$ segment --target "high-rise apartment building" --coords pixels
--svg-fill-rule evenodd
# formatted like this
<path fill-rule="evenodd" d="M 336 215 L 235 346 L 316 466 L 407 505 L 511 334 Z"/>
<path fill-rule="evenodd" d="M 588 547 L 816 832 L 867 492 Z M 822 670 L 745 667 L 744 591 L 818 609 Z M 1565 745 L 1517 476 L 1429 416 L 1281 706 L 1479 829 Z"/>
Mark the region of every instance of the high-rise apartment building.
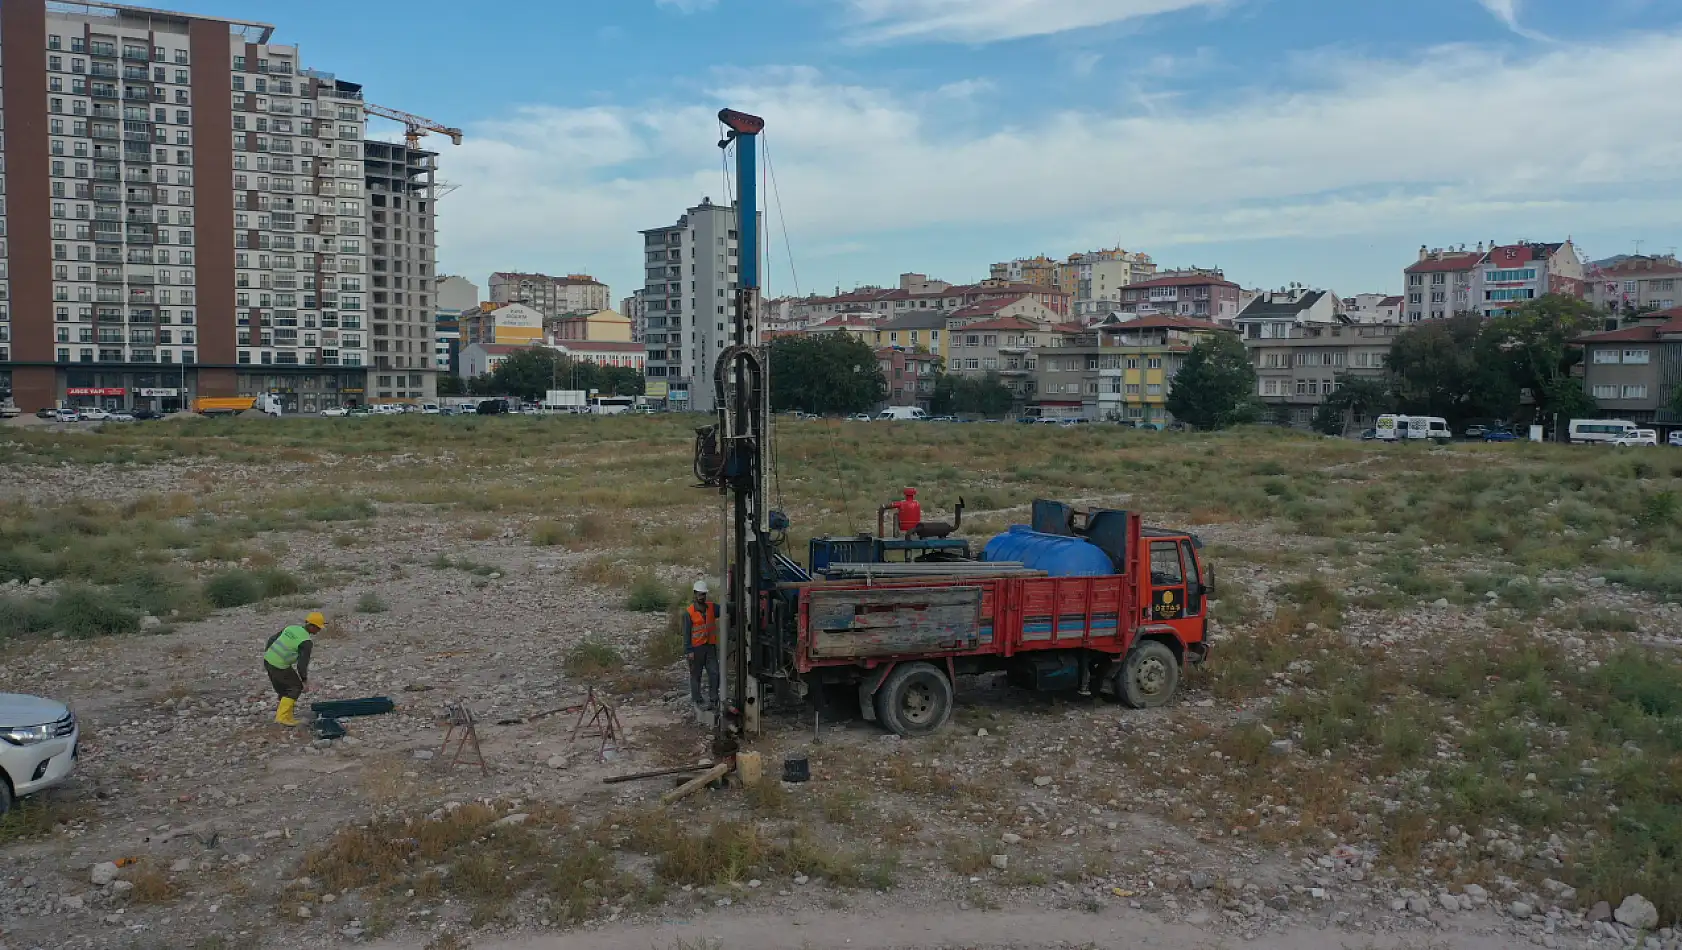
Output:
<path fill-rule="evenodd" d="M 369 372 L 369 396 L 375 400 L 429 398 L 436 397 L 435 224 L 435 185 L 436 153 L 397 143 L 368 141 L 363 145 L 369 219 L 372 368 Z"/>
<path fill-rule="evenodd" d="M 370 324 L 370 183 L 431 181 L 413 171 L 415 153 L 387 145 L 365 168 L 365 115 L 360 85 L 302 68 L 297 47 L 271 42 L 274 26 L 106 3 L 5 0 L 0 5 L 0 169 L 6 189 L 0 207 L 0 382 L 26 410 L 63 402 L 164 407 L 184 405 L 192 396 L 277 393 L 288 410 L 307 412 L 366 400 L 382 391 L 366 375 L 376 340 L 412 342 L 415 361 L 431 369 L 430 307 L 418 282 L 431 279 L 431 199 L 374 260 L 412 265 L 417 285 L 403 287 L 405 312 L 412 293 L 425 337 L 378 334 Z M 390 393 L 431 394 L 424 369 L 418 384 L 408 375 Z"/>
<path fill-rule="evenodd" d="M 498 272 L 490 276 L 490 301 L 498 304 L 519 303 L 539 311 L 546 317 L 557 317 L 565 314 L 610 309 L 612 305 L 608 286 L 585 274 L 576 274 L 560 277 L 537 274 Z"/>
<path fill-rule="evenodd" d="M 738 278 L 738 250 L 737 213 L 734 206 L 716 205 L 706 197 L 671 226 L 642 231 L 645 259 L 644 307 L 646 313 L 644 339 L 648 352 L 646 374 L 649 397 L 665 399 L 670 409 L 711 412 L 715 407 L 712 371 L 720 351 L 736 342 L 732 309 Z"/>

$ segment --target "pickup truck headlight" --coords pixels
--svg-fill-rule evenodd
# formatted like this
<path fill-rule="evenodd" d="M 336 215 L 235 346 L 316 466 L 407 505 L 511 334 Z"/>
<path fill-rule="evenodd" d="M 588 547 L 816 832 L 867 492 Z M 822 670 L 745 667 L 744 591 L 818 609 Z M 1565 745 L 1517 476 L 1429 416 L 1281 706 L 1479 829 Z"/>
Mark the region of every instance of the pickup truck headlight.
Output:
<path fill-rule="evenodd" d="M 56 728 L 54 724 L 44 724 L 36 726 L 0 728 L 0 740 L 16 746 L 28 746 L 48 741 L 55 737 Z"/>

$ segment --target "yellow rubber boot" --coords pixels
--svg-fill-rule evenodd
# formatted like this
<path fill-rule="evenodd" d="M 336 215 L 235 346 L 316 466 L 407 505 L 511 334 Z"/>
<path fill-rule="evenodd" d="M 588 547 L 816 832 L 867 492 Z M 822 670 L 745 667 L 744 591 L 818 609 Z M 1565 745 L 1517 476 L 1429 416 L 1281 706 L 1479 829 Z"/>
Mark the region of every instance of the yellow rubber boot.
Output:
<path fill-rule="evenodd" d="M 290 727 L 299 726 L 299 722 L 293 715 L 295 700 L 288 697 L 282 697 L 279 701 L 275 717 L 275 723 Z"/>

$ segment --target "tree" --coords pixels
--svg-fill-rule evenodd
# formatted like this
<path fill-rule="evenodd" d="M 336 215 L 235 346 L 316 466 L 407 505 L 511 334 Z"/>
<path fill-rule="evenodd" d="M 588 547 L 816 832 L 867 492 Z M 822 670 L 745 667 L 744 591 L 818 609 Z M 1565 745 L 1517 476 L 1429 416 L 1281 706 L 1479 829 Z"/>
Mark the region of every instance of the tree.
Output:
<path fill-rule="evenodd" d="M 1014 394 L 995 372 L 989 372 L 983 377 L 956 376 L 944 373 L 937 374 L 930 410 L 937 415 L 962 413 L 990 417 L 1001 417 L 1009 413 L 1015 401 Z"/>
<path fill-rule="evenodd" d="M 583 360 L 576 360 L 548 347 L 534 346 L 515 351 L 495 367 L 492 372 L 469 381 L 468 388 L 474 395 L 508 395 L 531 401 L 540 400 L 547 391 L 553 389 L 593 391 L 606 396 L 636 396 L 644 393 L 644 379 L 641 373 L 630 367 L 607 367 Z"/>
<path fill-rule="evenodd" d="M 844 332 L 779 337 L 771 343 L 769 350 L 772 411 L 798 410 L 823 414 L 864 412 L 874 408 L 887 399 L 888 385 L 871 347 Z"/>
<path fill-rule="evenodd" d="M 1317 407 L 1312 425 L 1317 431 L 1330 435 L 1343 435 L 1354 421 L 1392 409 L 1395 399 L 1389 380 L 1383 378 L 1359 377 L 1345 374 L 1337 376 L 1335 390 Z"/>
<path fill-rule="evenodd" d="M 1259 409 L 1256 403 L 1256 375 L 1242 343 L 1235 334 L 1223 332 L 1205 338 L 1195 345 L 1174 377 L 1167 401 L 1167 408 L 1177 420 L 1199 428 L 1216 429 L 1252 421 L 1258 417 Z"/>
<path fill-rule="evenodd" d="M 1552 417 L 1567 419 L 1596 409 L 1593 399 L 1584 392 L 1581 381 L 1571 375 L 1572 368 L 1582 360 L 1582 349 L 1571 345 L 1572 340 L 1601 326 L 1605 318 L 1585 301 L 1562 295 L 1550 294 L 1528 302 L 1509 313 L 1491 319 L 1482 332 L 1478 356 L 1480 363 L 1503 374 L 1512 389 L 1530 391 L 1537 420 Z"/>
<path fill-rule="evenodd" d="M 445 373 L 437 376 L 437 396 L 461 396 L 466 394 L 466 383 L 460 376 Z"/>
<path fill-rule="evenodd" d="M 1445 417 L 1453 424 L 1476 416 L 1507 416 L 1517 405 L 1518 391 L 1504 374 L 1480 359 L 1479 348 L 1487 323 L 1480 314 L 1464 312 L 1449 318 L 1421 323 L 1408 328 L 1395 338 L 1386 362 L 1396 406 L 1405 412 Z"/>

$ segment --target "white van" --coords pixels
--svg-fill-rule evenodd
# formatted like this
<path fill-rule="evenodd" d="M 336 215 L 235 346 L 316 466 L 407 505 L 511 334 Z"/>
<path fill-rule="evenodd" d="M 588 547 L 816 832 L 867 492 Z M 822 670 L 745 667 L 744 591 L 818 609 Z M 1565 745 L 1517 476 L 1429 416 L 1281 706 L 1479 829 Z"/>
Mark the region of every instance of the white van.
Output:
<path fill-rule="evenodd" d="M 914 406 L 890 406 L 881 410 L 876 418 L 880 421 L 891 421 L 895 420 L 904 421 L 927 420 L 927 414 L 922 408 Z"/>
<path fill-rule="evenodd" d="M 1418 439 L 1427 439 L 1442 443 L 1450 442 L 1452 433 L 1445 419 L 1440 417 L 1411 416 L 1396 414 L 1379 415 L 1376 426 L 1376 439 L 1384 441 L 1400 441 Z"/>
<path fill-rule="evenodd" d="M 1634 438 L 1637 428 L 1634 423 L 1623 420 L 1574 419 L 1569 423 L 1568 441 L 1573 444 L 1584 444 L 1597 443 L 1608 444 Z"/>

